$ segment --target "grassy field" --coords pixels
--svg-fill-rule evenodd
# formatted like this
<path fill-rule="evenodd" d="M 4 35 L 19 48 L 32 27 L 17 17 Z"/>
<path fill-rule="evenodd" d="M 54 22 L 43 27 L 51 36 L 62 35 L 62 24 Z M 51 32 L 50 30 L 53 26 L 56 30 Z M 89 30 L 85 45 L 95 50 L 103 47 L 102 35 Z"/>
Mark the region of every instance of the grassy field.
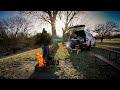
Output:
<path fill-rule="evenodd" d="M 77 52 L 70 52 L 69 50 L 61 48 L 60 50 L 62 50 L 59 52 L 63 51 L 61 52 L 65 51 L 66 55 L 70 56 L 67 58 L 66 56 L 65 62 L 62 63 L 62 73 L 61 78 L 70 79 L 120 79 L 120 72 L 115 69 L 112 67 L 103 62 L 104 61 L 99 60 L 95 60 L 95 57 L 90 53 L 92 52 L 100 54 L 104 56 L 108 56 L 107 55 L 106 51 L 101 50 L 103 49 L 97 48 L 99 47 L 97 44 L 97 47 L 93 48 L 92 51 L 85 51 L 87 50 L 82 51 L 78 54 L 75 53 Z M 59 46 L 62 47 L 62 46 L 63 45 Z M 60 54 L 58 53 L 57 53 L 58 55 Z"/>
<path fill-rule="evenodd" d="M 112 43 L 105 42 L 101 43 L 96 43 L 96 46 L 99 47 L 110 48 L 108 47 L 115 48 L 120 48 L 120 43 Z"/>
<path fill-rule="evenodd" d="M 28 78 L 28 75 L 31 73 L 33 73 L 28 71 L 31 71 L 32 68 L 32 71 L 34 66 L 37 62 L 35 54 L 37 52 L 42 50 L 40 48 L 32 50 L 31 50 L 21 53 L 14 55 L 13 55 L 0 59 L 0 78 L 16 79 L 23 78 Z M 28 67 L 31 65 L 33 65 L 33 67 L 31 68 Z M 36 62 L 31 62 L 34 61 Z"/>
<path fill-rule="evenodd" d="M 41 52 L 41 48 L 36 49 L 32 50 L 31 50 L 21 53 L 13 55 L 0 59 L 0 62 L 5 61 L 3 62 L 8 61 L 12 61 L 10 60 L 14 61 L 13 60 L 17 61 L 26 59 L 30 58 L 31 59 L 35 59 L 35 53 L 37 52 Z"/>
<path fill-rule="evenodd" d="M 104 40 L 111 41 L 120 41 L 120 38 L 115 38 L 111 39 L 106 39 Z"/>
<path fill-rule="evenodd" d="M 102 43 L 98 42 L 97 41 L 96 46 L 93 50 L 94 52 L 99 54 L 103 56 L 108 59 L 109 57 L 109 52 L 105 50 L 101 49 L 102 48 L 106 48 L 117 49 L 119 52 L 120 48 L 120 42 L 115 43 L 117 42 L 104 42 Z M 111 53 L 111 59 L 115 59 L 115 55 L 117 55 L 115 53 Z M 120 63 L 120 54 L 118 54 L 118 63 Z"/>
<path fill-rule="evenodd" d="M 92 52 L 93 52 L 104 57 L 108 59 L 109 57 L 109 52 L 105 50 L 101 49 L 102 48 L 109 48 L 113 49 L 111 48 L 115 49 L 113 48 L 120 49 L 120 43 L 117 39 L 118 42 L 112 42 L 112 40 L 108 42 L 98 43 L 96 43 L 96 47 L 94 48 L 93 48 Z M 106 65 L 101 67 L 102 68 L 107 68 L 102 70 L 106 72 L 108 72 L 110 73 L 106 76 L 109 76 L 109 78 L 112 78 L 112 79 L 116 78 L 120 79 L 119 74 L 120 72 L 116 70 L 110 66 L 109 65 Z M 111 53 L 111 57 L 110 55 L 111 61 L 115 62 L 115 61 L 116 57 L 115 59 L 116 55 L 115 53 Z M 120 64 L 120 54 L 118 54 L 117 61 L 118 64 Z M 103 63 L 105 62 L 98 60 L 96 60 L 102 62 Z M 102 71 L 101 69 L 100 71 Z M 107 78 L 108 78 L 108 77 L 105 77 Z"/>
<path fill-rule="evenodd" d="M 112 39 L 104 39 L 102 43 L 101 44 L 100 40 L 96 40 L 97 44 L 97 46 L 102 47 L 111 47 L 115 48 L 113 47 L 120 48 L 120 38 L 114 38 Z"/>
<path fill-rule="evenodd" d="M 37 64 L 36 55 L 35 56 L 36 52 L 40 52 L 42 51 L 41 48 L 36 48 L 38 49 L 34 49 L 32 50 L 26 51 L 22 53 L 17 54 L 5 57 L 6 58 L 1 58 L 0 61 L 0 78 L 3 79 L 28 79 L 33 73 L 34 75 L 34 66 Z M 54 59 L 57 60 L 65 60 L 65 59 L 69 57 L 66 54 L 66 50 L 65 52 L 63 47 L 61 47 L 61 43 L 54 53 Z M 49 72 L 47 72 L 48 74 L 47 77 L 45 74 L 45 78 L 55 78 L 53 77 L 55 76 L 56 79 L 56 76 L 54 75 L 53 75 L 55 71 L 55 70 L 59 69 L 56 67 L 51 67 L 53 66 L 49 67 Z M 50 77 L 48 77 L 48 75 L 50 75 Z M 39 78 L 42 78 L 40 77 L 36 76 Z"/>
<path fill-rule="evenodd" d="M 43 77 L 43 78 L 50 79 L 120 79 L 120 72 L 103 62 L 104 61 L 99 60 L 95 60 L 95 57 L 90 53 L 92 52 L 102 55 L 106 57 L 107 56 L 107 52 L 102 50 L 103 49 L 97 48 L 101 46 L 97 44 L 97 46 L 90 51 L 85 51 L 87 50 L 82 51 L 78 54 L 75 53 L 77 52 L 69 52 L 71 51 L 63 47 L 64 46 L 60 43 L 59 43 L 57 48 L 54 53 L 54 58 L 55 60 L 59 60 L 60 62 L 57 68 L 53 66 L 49 67 L 48 66 L 48 71 L 42 74 L 43 73 L 41 73 L 34 77 L 37 78 L 39 77 L 39 79 Z M 41 49 L 39 48 L 37 49 L 30 50 L 25 52 L 10 56 L 0 59 L 0 78 L 3 79 L 27 79 L 31 76 L 35 74 L 34 71 L 34 67 L 37 63 L 37 62 L 36 58 L 35 53 L 39 51 L 41 52 Z"/>

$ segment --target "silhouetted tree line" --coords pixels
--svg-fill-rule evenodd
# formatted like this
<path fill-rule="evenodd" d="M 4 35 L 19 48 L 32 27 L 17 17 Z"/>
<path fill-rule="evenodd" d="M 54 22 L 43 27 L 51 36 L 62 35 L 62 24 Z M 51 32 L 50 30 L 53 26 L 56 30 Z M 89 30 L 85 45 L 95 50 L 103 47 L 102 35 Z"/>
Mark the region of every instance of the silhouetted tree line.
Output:
<path fill-rule="evenodd" d="M 108 38 L 112 38 L 116 36 L 112 34 L 114 33 L 112 32 L 116 32 L 115 31 L 114 29 L 118 29 L 119 33 L 120 32 L 118 28 L 119 28 L 119 27 L 118 23 L 116 23 L 112 21 L 109 21 L 104 24 L 99 24 L 95 26 L 95 30 L 94 31 L 99 34 L 97 35 L 99 36 L 95 37 L 101 39 L 101 42 L 103 42 L 103 39 Z"/>
<path fill-rule="evenodd" d="M 111 38 L 120 38 L 120 34 L 116 34 L 110 37 Z"/>
<path fill-rule="evenodd" d="M 23 50 L 22 49 L 31 45 L 30 41 L 31 43 L 31 41 L 29 37 L 28 32 L 29 31 L 31 26 L 31 22 L 26 19 L 26 18 L 18 16 L 14 16 L 16 17 L 13 17 L 5 19 L 0 19 L 0 49 L 1 49 L 0 53 L 6 52 L 6 54 L 9 54 L 9 52 L 11 53 L 15 53 L 19 50 Z"/>
<path fill-rule="evenodd" d="M 111 39 L 116 38 L 120 38 L 120 34 L 116 34 L 112 35 L 109 35 L 104 38 L 105 39 Z M 100 39 L 102 38 L 98 35 L 97 34 L 96 39 Z"/>

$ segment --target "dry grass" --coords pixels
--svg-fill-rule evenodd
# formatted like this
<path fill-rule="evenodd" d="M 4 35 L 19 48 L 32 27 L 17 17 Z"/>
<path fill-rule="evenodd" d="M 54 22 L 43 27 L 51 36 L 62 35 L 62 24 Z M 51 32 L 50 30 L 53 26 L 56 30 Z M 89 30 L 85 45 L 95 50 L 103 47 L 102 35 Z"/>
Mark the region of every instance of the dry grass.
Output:
<path fill-rule="evenodd" d="M 62 43 L 58 43 L 59 48 L 58 49 L 55 55 L 55 60 L 67 60 L 69 58 L 69 54 L 68 50 L 63 47 Z"/>
<path fill-rule="evenodd" d="M 111 41 L 120 41 L 120 38 L 115 38 L 111 39 L 106 39 L 104 40 Z"/>
<path fill-rule="evenodd" d="M 21 53 L 13 55 L 0 59 L 0 62 L 4 62 L 8 61 L 6 62 L 13 61 L 19 61 L 27 59 L 31 58 L 29 59 L 35 59 L 36 58 L 35 55 L 36 52 L 41 52 L 41 49 L 39 48 L 37 49 L 31 50 Z"/>
<path fill-rule="evenodd" d="M 98 43 L 96 49 L 95 47 L 92 51 L 85 51 L 87 50 L 82 51 L 78 54 L 75 53 L 77 52 L 69 52 L 69 50 L 65 49 L 61 43 L 59 43 L 59 48 L 58 48 L 54 58 L 56 59 L 54 60 L 59 60 L 60 62 L 58 68 L 54 67 L 49 67 L 49 73 L 47 73 L 46 78 L 48 78 L 48 75 L 50 79 L 54 78 L 53 74 L 57 75 L 59 79 L 112 79 L 120 79 L 120 73 L 116 70 L 103 62 L 104 61 L 96 60 L 95 61 L 95 57 L 90 53 L 92 52 L 105 56 L 107 55 L 107 53 L 101 49 L 97 47 L 99 47 Z M 34 69 L 34 65 L 37 63 L 35 53 L 39 51 L 41 52 L 41 50 L 39 47 L 38 49 L 30 50 L 29 51 L 14 55 L 10 56 L 9 56 L 5 58 L 0 59 L 0 78 L 18 79 L 26 79 L 33 73 Z M 45 75 L 44 73 L 43 75 Z"/>
<path fill-rule="evenodd" d="M 104 39 L 102 43 L 100 42 L 98 42 L 96 43 L 98 47 L 105 47 L 105 48 L 109 47 L 116 48 L 120 48 L 120 38 L 115 38 L 113 39 Z"/>
<path fill-rule="evenodd" d="M 60 58 L 60 66 L 61 70 L 58 70 L 59 74 L 60 77 L 58 78 L 63 79 L 117 79 L 115 78 L 120 79 L 120 73 L 116 70 L 102 61 L 100 60 L 95 60 L 95 57 L 90 53 L 93 52 L 100 54 L 106 53 L 107 55 L 107 53 L 102 51 L 101 49 L 95 48 L 91 51 L 85 51 L 87 50 L 82 51 L 78 54 L 75 53 L 77 52 L 72 52 L 72 53 L 68 50 L 64 48 L 63 47 L 60 43 L 59 46 L 60 44 L 60 49 L 59 47 L 58 52 L 56 56 L 58 55 L 62 55 L 58 58 Z"/>
<path fill-rule="evenodd" d="M 97 42 L 96 47 L 100 47 L 109 48 L 120 48 L 120 43 L 112 43 L 114 44 L 108 43 L 98 43 Z"/>
<path fill-rule="evenodd" d="M 30 74 L 31 74 L 34 69 L 34 67 L 37 62 L 35 54 L 37 52 L 42 50 L 39 48 L 38 49 L 30 50 L 25 52 L 10 56 L 0 59 L 0 78 L 16 79 L 23 79 L 28 78 Z M 35 62 L 32 62 L 33 61 Z"/>

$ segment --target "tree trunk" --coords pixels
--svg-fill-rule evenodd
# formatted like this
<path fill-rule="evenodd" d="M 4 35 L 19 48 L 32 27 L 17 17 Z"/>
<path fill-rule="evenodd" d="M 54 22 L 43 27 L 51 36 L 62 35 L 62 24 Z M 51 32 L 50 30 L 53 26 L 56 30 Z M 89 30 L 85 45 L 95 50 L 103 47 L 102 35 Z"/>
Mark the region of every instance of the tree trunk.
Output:
<path fill-rule="evenodd" d="M 65 31 L 63 30 L 62 42 L 62 44 L 64 44 L 65 38 Z"/>
<path fill-rule="evenodd" d="M 55 23 L 55 19 L 53 17 L 54 21 L 53 19 L 51 23 L 52 31 L 52 36 L 54 37 L 56 34 L 56 28 Z"/>
<path fill-rule="evenodd" d="M 50 18 L 52 31 L 52 39 L 56 34 L 56 25 L 55 27 L 56 22 L 56 18 L 58 11 L 49 11 L 47 12 Z"/>
<path fill-rule="evenodd" d="M 102 43 L 104 38 L 101 38 L 101 43 Z"/>
<path fill-rule="evenodd" d="M 65 34 L 67 30 L 68 25 L 65 25 L 65 28 L 63 30 L 63 34 L 62 39 L 63 39 L 62 43 L 64 43 L 66 38 L 65 35 Z"/>

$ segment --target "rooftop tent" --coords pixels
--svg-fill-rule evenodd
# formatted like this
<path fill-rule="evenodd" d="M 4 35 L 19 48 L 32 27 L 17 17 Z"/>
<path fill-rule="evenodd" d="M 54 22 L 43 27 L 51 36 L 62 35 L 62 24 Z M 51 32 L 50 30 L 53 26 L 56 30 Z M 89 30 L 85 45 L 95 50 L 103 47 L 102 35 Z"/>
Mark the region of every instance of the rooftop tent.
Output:
<path fill-rule="evenodd" d="M 78 25 L 70 27 L 69 28 L 70 32 L 83 30 L 85 29 L 85 25 Z"/>

